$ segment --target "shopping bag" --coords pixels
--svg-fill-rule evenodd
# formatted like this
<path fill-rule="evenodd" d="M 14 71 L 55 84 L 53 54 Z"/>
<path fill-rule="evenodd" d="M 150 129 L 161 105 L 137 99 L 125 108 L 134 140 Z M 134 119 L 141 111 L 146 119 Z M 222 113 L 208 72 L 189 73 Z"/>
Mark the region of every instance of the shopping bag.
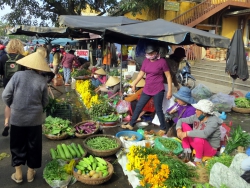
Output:
<path fill-rule="evenodd" d="M 53 80 L 54 86 L 62 86 L 63 84 L 63 78 L 61 74 L 56 74 Z"/>

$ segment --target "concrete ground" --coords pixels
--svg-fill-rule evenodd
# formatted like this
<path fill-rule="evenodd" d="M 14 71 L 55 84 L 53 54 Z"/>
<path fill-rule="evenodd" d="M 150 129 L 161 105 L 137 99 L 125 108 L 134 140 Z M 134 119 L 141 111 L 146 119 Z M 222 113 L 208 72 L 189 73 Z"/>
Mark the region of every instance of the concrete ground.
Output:
<path fill-rule="evenodd" d="M 51 160 L 49 152 L 50 148 L 55 148 L 57 144 L 61 143 L 65 143 L 67 144 L 73 142 L 82 144 L 82 139 L 75 138 L 71 138 L 66 140 L 60 141 L 54 141 L 50 140 L 43 136 L 43 149 L 42 156 L 43 154 L 42 163 L 42 167 L 39 169 L 37 169 L 37 174 L 35 180 L 31 183 L 27 183 L 26 179 L 26 175 L 27 167 L 23 167 L 24 181 L 19 185 L 12 181 L 10 177 L 14 170 L 14 169 L 11 165 L 11 158 L 5 158 L 0 161 L 0 188 L 14 188 L 18 187 L 23 188 L 44 188 L 49 186 L 45 181 L 42 176 L 43 169 L 47 162 Z M 120 165 L 114 162 L 114 165 L 115 172 L 110 180 L 104 184 L 95 186 L 95 187 L 100 188 L 112 188 L 117 187 L 126 188 L 130 188 L 131 186 L 124 175 L 122 169 Z M 85 118 L 83 114 L 84 114 L 83 109 L 78 100 L 75 100 L 76 96 L 73 91 L 70 91 L 70 87 L 66 88 L 63 86 L 58 88 L 65 94 L 59 96 L 59 92 L 53 91 L 57 97 L 62 98 L 66 98 L 65 92 L 70 92 L 74 99 L 70 99 L 75 105 L 73 109 L 74 115 L 72 120 L 75 123 L 80 121 Z M 232 112 L 227 113 L 227 118 L 224 122 L 229 123 L 231 120 L 234 127 L 240 124 L 244 130 L 250 132 L 250 118 L 249 114 L 243 114 Z M 211 89 L 213 93 L 222 92 L 229 93 L 231 90 L 231 88 L 226 86 L 222 86 L 205 82 L 197 81 L 196 86 L 199 82 L 204 84 Z M 5 152 L 10 154 L 9 145 L 9 137 L 4 137 L 0 134 L 0 153 Z M 104 128 L 103 131 L 104 134 L 110 134 L 114 135 L 118 132 L 122 130 L 119 126 L 109 128 Z M 0 122 L 3 124 L 0 127 L 0 132 L 4 131 L 3 130 L 4 116 L 4 109 L 5 105 L 3 103 L 0 99 Z M 76 188 L 84 187 L 88 188 L 93 187 L 77 182 L 69 187 Z M 157 130 L 158 127 L 151 125 L 147 128 Z M 115 161 L 115 157 L 113 156 L 108 158 L 113 162 Z M 0 88 L 0 92 L 1 94 L 4 88 Z"/>

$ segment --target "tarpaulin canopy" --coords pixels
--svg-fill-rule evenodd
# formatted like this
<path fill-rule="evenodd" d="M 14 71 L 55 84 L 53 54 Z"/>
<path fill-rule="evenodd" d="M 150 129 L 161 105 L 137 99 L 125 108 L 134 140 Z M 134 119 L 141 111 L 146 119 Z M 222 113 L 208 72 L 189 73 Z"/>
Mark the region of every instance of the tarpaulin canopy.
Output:
<path fill-rule="evenodd" d="M 150 21 L 134 24 L 114 27 L 106 29 L 104 35 L 105 40 L 112 42 L 123 44 L 137 44 L 139 38 L 143 38 L 166 42 L 170 44 L 183 45 L 196 44 L 200 46 L 209 47 L 213 47 L 228 48 L 230 41 L 229 39 L 224 37 L 197 29 L 182 25 L 171 22 L 161 19 Z"/>
<path fill-rule="evenodd" d="M 75 44 L 80 42 L 77 40 L 73 40 L 66 38 L 58 38 L 56 39 L 51 41 L 51 44 L 54 45 L 58 45 L 65 46 L 66 44 L 73 45 L 77 45 Z M 43 39 L 34 39 L 33 41 L 32 39 L 32 44 L 36 44 L 38 42 L 39 44 L 43 44 L 47 43 L 47 41 Z"/>
<path fill-rule="evenodd" d="M 139 23 L 141 22 L 141 21 L 129 19 L 123 16 L 114 17 L 104 16 L 87 16 L 69 15 L 63 15 L 59 16 L 59 25 L 62 26 L 77 29 L 82 29 L 82 30 L 98 34 L 102 34 L 105 30 L 106 28 L 119 26 L 124 25 Z"/>
<path fill-rule="evenodd" d="M 89 33 L 76 31 L 72 29 L 68 28 L 50 27 L 39 27 L 33 26 L 19 25 L 13 28 L 8 31 L 8 34 L 15 35 L 37 36 L 40 37 L 59 38 L 89 38 Z"/>

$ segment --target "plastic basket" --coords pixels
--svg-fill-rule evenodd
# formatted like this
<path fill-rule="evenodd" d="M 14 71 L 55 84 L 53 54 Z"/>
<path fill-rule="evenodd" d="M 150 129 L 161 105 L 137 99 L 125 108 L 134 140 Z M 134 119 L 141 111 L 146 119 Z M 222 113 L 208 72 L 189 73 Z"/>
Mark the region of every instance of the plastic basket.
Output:
<path fill-rule="evenodd" d="M 176 140 L 172 138 L 166 138 L 160 137 L 162 138 L 156 138 L 155 141 L 155 147 L 160 150 L 163 151 L 167 152 L 171 152 L 175 154 L 175 155 L 179 155 L 183 150 L 181 143 Z M 178 145 L 176 149 L 172 150 L 169 150 L 171 149 L 165 147 L 160 141 L 165 139 L 168 139 L 174 142 Z"/>
<path fill-rule="evenodd" d="M 52 113 L 47 113 L 46 116 L 58 117 L 65 120 L 68 119 L 66 120 L 72 121 L 72 109 L 71 105 L 67 104 L 62 104 Z"/>

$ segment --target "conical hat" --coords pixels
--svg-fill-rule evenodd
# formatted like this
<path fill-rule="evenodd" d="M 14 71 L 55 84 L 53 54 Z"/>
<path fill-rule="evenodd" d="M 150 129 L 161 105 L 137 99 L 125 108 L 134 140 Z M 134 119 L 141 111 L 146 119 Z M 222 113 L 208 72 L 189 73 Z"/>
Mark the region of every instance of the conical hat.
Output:
<path fill-rule="evenodd" d="M 106 72 L 101 68 L 97 70 L 93 73 L 95 73 L 99 75 L 106 75 Z"/>
<path fill-rule="evenodd" d="M 110 87 L 118 84 L 119 82 L 120 84 L 120 79 L 116 77 L 110 76 L 106 83 L 107 84 L 105 85 Z"/>
<path fill-rule="evenodd" d="M 145 85 L 145 81 L 146 80 L 142 79 L 137 83 L 136 87 L 144 87 Z"/>
<path fill-rule="evenodd" d="M 45 60 L 44 56 L 40 53 L 39 52 L 35 52 L 15 62 L 26 67 L 33 69 L 47 72 L 51 72 L 51 70 L 48 65 L 46 61 Z"/>

